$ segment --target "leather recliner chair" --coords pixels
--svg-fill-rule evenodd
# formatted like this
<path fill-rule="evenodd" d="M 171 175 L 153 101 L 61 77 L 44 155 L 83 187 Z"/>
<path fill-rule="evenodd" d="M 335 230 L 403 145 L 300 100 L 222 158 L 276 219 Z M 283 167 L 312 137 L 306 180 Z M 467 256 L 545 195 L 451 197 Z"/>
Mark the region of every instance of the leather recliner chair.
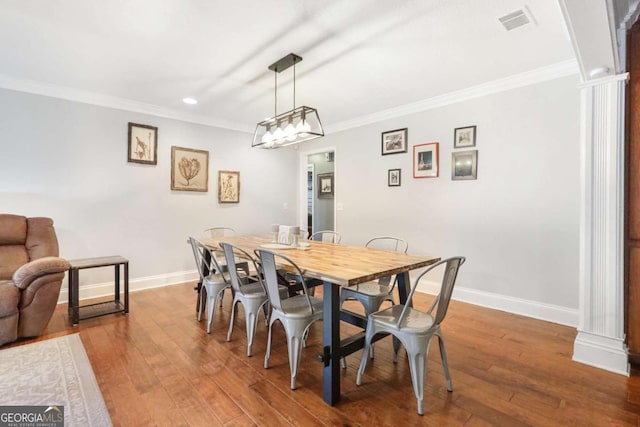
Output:
<path fill-rule="evenodd" d="M 51 218 L 29 218 L 22 216 L 6 214 L 0 214 L 0 345 L 17 340 L 18 338 L 38 336 L 43 332 L 50 320 L 56 306 L 65 272 L 69 269 L 69 262 L 58 257 L 59 247 Z"/>

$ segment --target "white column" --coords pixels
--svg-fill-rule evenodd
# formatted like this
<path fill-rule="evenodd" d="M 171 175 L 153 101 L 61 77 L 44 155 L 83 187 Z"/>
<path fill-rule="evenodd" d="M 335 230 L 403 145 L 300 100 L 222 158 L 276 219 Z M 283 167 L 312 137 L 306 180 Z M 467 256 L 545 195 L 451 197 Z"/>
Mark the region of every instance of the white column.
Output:
<path fill-rule="evenodd" d="M 629 371 L 624 332 L 624 169 L 624 145 L 625 87 L 628 77 L 626 73 L 587 82 L 581 85 L 581 161 L 582 167 L 580 265 L 579 279 L 580 292 L 578 333 L 574 343 L 573 360 L 626 375 Z"/>

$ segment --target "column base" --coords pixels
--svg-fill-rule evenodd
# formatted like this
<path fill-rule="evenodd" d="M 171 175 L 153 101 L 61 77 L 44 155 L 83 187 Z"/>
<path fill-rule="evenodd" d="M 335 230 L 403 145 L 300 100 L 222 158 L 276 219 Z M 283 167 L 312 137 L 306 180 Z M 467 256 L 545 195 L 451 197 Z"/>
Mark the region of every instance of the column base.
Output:
<path fill-rule="evenodd" d="M 583 331 L 579 331 L 574 343 L 574 352 L 572 360 L 619 374 L 629 376 L 630 368 L 628 361 L 627 350 L 623 340 L 598 335 Z"/>

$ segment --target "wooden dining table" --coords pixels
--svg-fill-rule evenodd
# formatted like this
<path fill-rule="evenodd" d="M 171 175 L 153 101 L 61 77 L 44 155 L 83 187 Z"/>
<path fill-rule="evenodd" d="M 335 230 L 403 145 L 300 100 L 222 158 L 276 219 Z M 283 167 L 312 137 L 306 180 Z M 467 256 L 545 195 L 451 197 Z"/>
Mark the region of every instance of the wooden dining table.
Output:
<path fill-rule="evenodd" d="M 266 249 L 285 255 L 296 263 L 304 273 L 305 277 L 321 280 L 323 284 L 324 317 L 323 322 L 323 352 L 317 357 L 323 362 L 323 400 L 330 405 L 335 405 L 340 400 L 340 359 L 364 347 L 364 330 L 366 326 L 366 318 L 355 313 L 340 309 L 340 287 L 355 285 L 392 275 L 397 275 L 397 287 L 400 303 L 405 303 L 410 289 L 409 271 L 431 265 L 441 259 L 435 256 L 411 255 L 390 251 L 316 241 L 303 241 L 304 247 L 298 248 L 283 247 L 274 250 L 271 235 L 243 235 L 238 236 L 202 239 L 203 243 L 213 250 L 220 251 L 220 242 L 227 242 L 240 248 L 251 254 L 256 249 Z M 362 327 L 363 332 L 341 339 L 340 330 L 340 320 Z"/>

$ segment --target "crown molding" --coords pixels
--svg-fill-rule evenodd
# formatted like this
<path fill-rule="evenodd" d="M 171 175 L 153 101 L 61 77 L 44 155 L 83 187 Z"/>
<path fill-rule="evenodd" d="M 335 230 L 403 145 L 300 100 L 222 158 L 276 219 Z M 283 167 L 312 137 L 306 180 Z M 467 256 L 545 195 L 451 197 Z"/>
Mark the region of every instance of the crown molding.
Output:
<path fill-rule="evenodd" d="M 529 71 L 423 100 L 362 116 L 349 120 L 326 126 L 326 133 L 334 133 L 374 123 L 469 100 L 480 97 L 567 76 L 580 73 L 576 59 L 572 59 Z M 104 107 L 150 115 L 248 133 L 253 133 L 254 129 L 242 124 L 162 107 L 132 100 L 25 79 L 18 79 L 0 74 L 0 88 L 62 99 Z"/>
<path fill-rule="evenodd" d="M 248 133 L 253 133 L 254 129 L 238 123 L 223 120 L 162 107 L 155 105 L 83 90 L 25 79 L 18 79 L 0 74 L 0 88 L 56 98 L 93 105 L 172 119 Z"/>
<path fill-rule="evenodd" d="M 403 116 L 469 100 L 480 97 L 559 78 L 567 76 L 579 74 L 579 68 L 576 60 L 572 59 L 544 67 L 467 88 L 408 104 L 381 111 L 331 125 L 326 127 L 326 133 L 333 133 Z"/>

